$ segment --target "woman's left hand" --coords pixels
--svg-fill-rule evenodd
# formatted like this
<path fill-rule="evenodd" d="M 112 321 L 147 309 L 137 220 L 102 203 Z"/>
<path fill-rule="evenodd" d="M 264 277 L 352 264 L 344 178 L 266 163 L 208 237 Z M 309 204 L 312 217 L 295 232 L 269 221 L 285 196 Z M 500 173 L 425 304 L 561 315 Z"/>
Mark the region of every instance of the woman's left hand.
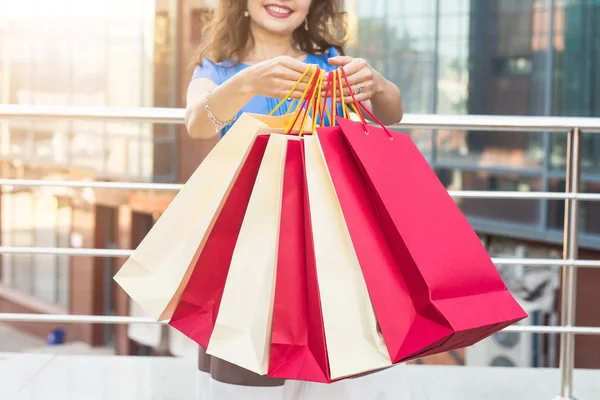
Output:
<path fill-rule="evenodd" d="M 351 88 L 347 88 L 347 83 L 343 79 L 344 95 L 344 101 L 350 103 L 354 101 L 363 102 L 370 100 L 374 95 L 382 90 L 380 82 L 381 76 L 372 69 L 366 60 L 359 58 L 355 58 L 347 56 L 338 56 L 328 59 L 329 63 L 333 66 L 338 66 L 343 68 Z M 354 95 L 354 100 L 351 95 L 350 89 Z"/>

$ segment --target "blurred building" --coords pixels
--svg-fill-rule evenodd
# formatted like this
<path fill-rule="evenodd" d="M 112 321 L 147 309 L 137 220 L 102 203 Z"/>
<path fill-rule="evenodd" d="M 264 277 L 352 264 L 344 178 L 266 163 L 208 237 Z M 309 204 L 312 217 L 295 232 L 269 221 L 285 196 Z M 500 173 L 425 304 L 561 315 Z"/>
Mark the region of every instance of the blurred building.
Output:
<path fill-rule="evenodd" d="M 347 53 L 364 58 L 401 88 L 407 113 L 600 116 L 600 2 L 591 0 L 421 0 L 345 0 L 352 36 Z M 182 107 L 191 71 L 190 63 L 196 46 L 202 39 L 201 28 L 216 1 L 188 0 L 22 0 L 18 2 L 0 0 L 0 103 L 60 105 Z M 0 159 L 3 177 L 18 178 L 184 182 L 214 144 L 188 139 L 183 127 L 165 125 L 13 120 L 0 122 Z M 172 194 L 90 190 L 3 187 L 1 195 L 2 246 L 135 247 L 172 198 Z M 449 189 L 479 190 L 564 191 L 566 134 L 529 134 L 502 132 L 412 131 L 413 138 Z M 81 257 L 70 258 L 41 255 L 2 255 L 0 270 L 0 312 L 24 312 L 125 315 L 130 312 L 128 299 L 111 281 L 122 260 Z M 564 205 L 559 201 L 462 199 L 460 204 L 493 256 L 504 257 L 560 258 Z M 526 267 L 501 269 L 510 287 L 533 305 L 537 298 L 552 299 L 559 277 L 557 268 L 533 270 Z M 120 355 L 149 351 L 127 337 L 127 327 L 69 326 L 68 337 L 95 345 L 115 345 Z M 600 271 L 580 269 L 577 325 L 599 326 Z M 581 234 L 581 258 L 600 258 L 600 203 L 582 203 Z M 584 135 L 582 180 L 585 192 L 600 192 L 600 136 Z M 556 364 L 556 337 L 531 335 L 518 350 L 530 355 L 521 364 L 544 366 Z M 599 337 L 577 337 L 577 367 L 600 367 L 597 349 Z M 534 313 L 532 323 L 557 323 L 553 305 L 544 305 L 544 312 Z M 16 324 L 19 328 L 45 335 L 52 325 Z"/>

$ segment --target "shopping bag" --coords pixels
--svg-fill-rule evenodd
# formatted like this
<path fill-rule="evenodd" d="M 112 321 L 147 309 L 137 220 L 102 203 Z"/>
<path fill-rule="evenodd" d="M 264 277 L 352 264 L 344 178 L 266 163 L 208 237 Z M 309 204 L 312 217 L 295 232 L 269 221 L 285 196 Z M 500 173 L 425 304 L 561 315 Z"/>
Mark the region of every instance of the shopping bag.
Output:
<path fill-rule="evenodd" d="M 314 250 L 324 326 L 331 380 L 336 380 L 387 367 L 391 365 L 390 357 L 378 327 L 377 321 L 357 256 L 324 159 L 315 137 L 309 136 L 304 138 L 306 175 Z"/>
<path fill-rule="evenodd" d="M 230 264 L 242 223 L 268 140 L 268 136 L 258 136 L 228 196 L 204 245 L 194 266 L 193 271 L 170 321 L 169 324 L 203 347 L 207 347 L 213 330 Z"/>
<path fill-rule="evenodd" d="M 268 128 L 273 132 L 284 132 L 294 130 L 303 132 L 299 121 L 290 121 L 290 115 L 276 116 L 267 116 L 244 113 L 236 122 L 203 161 L 137 248 L 114 277 L 116 281 L 143 310 L 156 320 L 169 320 L 178 303 L 208 236 L 230 190 L 258 134 Z M 290 92 L 292 93 L 312 67 L 309 66 Z"/>
<path fill-rule="evenodd" d="M 281 206 L 282 183 L 287 139 L 286 135 L 270 135 L 233 253 L 215 325 L 207 349 L 207 353 L 261 375 L 267 375 L 276 268 L 277 242 L 279 234 L 279 222 Z"/>
<path fill-rule="evenodd" d="M 392 132 L 384 128 L 376 127 L 342 118 L 337 120 L 354 161 L 368 189 L 386 243 L 382 243 L 376 256 L 381 256 L 385 244 L 390 248 L 395 262 L 402 276 L 396 274 L 397 291 L 381 277 L 378 281 L 366 280 L 371 283 L 370 294 L 374 298 L 384 292 L 397 295 L 395 299 L 391 295 L 388 301 L 395 301 L 399 304 L 407 304 L 406 295 L 399 295 L 402 277 L 418 316 L 410 327 L 404 343 L 398 348 L 399 338 L 391 337 L 391 325 L 384 331 L 385 320 L 393 320 L 392 308 L 379 307 L 384 301 L 383 297 L 374 303 L 386 342 L 396 342 L 392 350 L 401 349 L 398 353 L 392 355 L 394 362 L 424 354 L 430 354 L 470 345 L 526 317 L 525 313 L 508 290 L 477 235 L 408 135 Z M 391 259 L 388 251 L 386 263 L 376 263 L 374 258 L 365 257 L 360 261 L 365 275 L 375 277 L 375 268 L 388 271 L 391 278 Z M 355 244 L 366 231 L 357 231 L 352 236 Z M 420 334 L 428 338 L 430 345 L 418 351 L 423 344 Z M 408 332 L 405 325 L 401 333 Z M 345 218 L 353 218 L 346 212 Z"/>
<path fill-rule="evenodd" d="M 299 123 L 291 123 L 290 116 L 268 116 L 253 114 L 242 114 L 238 120 L 209 154 L 182 188 L 153 227 L 116 275 L 114 279 L 147 314 L 157 320 L 166 320 L 170 319 L 193 270 L 195 264 L 218 215 L 248 155 L 256 136 L 267 131 L 271 133 L 282 133 L 290 129 L 299 129 Z"/>
<path fill-rule="evenodd" d="M 173 200 L 137 248 L 116 275 L 114 279 L 143 310 L 156 320 L 165 320 L 170 318 L 191 273 L 194 262 L 203 246 L 206 235 L 210 230 L 244 161 L 259 130 L 267 125 L 251 115 L 242 115 L 226 135 L 208 155 Z"/>
<path fill-rule="evenodd" d="M 316 136 L 327 165 L 345 220 L 363 273 L 382 333 L 391 358 L 395 362 L 422 349 L 426 346 L 444 338 L 451 333 L 449 329 L 419 315 L 414 305 L 400 267 L 397 263 L 380 223 L 378 214 L 370 199 L 370 191 L 362 177 L 344 137 L 340 127 L 318 129 Z"/>
<path fill-rule="evenodd" d="M 233 185 L 226 201 L 216 220 L 214 226 L 207 235 L 205 243 L 199 251 L 199 255 L 192 266 L 193 271 L 183 291 L 181 298 L 169 323 L 183 333 L 205 348 L 207 347 L 215 324 L 230 264 L 257 175 L 267 144 L 269 134 L 278 134 L 295 131 L 302 132 L 301 120 L 293 116 L 303 116 L 303 121 L 313 122 L 301 109 L 297 109 L 297 114 L 278 116 L 251 115 L 269 127 L 260 129 L 261 136 L 257 137 L 252 150 L 244 163 L 240 174 Z"/>
<path fill-rule="evenodd" d="M 268 375 L 275 378 L 291 379 L 318 382 L 329 382 L 329 372 L 316 269 L 312 237 L 311 220 L 308 205 L 308 195 L 305 182 L 303 139 L 288 140 L 282 191 L 282 203 L 277 261 L 276 285 L 273 312 L 271 344 Z"/>

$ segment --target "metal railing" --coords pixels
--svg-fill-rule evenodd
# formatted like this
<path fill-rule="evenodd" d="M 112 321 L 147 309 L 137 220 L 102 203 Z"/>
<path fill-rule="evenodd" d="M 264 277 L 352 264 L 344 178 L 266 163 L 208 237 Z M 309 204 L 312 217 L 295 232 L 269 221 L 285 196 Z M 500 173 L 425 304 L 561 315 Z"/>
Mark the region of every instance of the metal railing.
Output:
<path fill-rule="evenodd" d="M 493 258 L 494 263 L 501 265 L 523 265 L 544 267 L 562 265 L 561 326 L 513 326 L 505 329 L 512 332 L 524 332 L 561 335 L 560 350 L 561 392 L 558 399 L 573 400 L 574 335 L 600 335 L 600 327 L 575 327 L 577 268 L 600 268 L 600 261 L 578 260 L 578 223 L 580 201 L 600 201 L 600 194 L 579 193 L 581 167 L 581 133 L 600 133 L 600 118 L 479 116 L 406 115 L 398 127 L 402 129 L 433 129 L 533 132 L 568 132 L 567 177 L 566 193 L 499 191 L 449 191 L 454 198 L 502 199 L 549 199 L 565 201 L 564 249 L 563 259 Z M 184 110 L 161 108 L 112 108 L 0 105 L 0 118 L 52 119 L 135 122 L 179 124 L 184 122 Z M 75 188 L 93 188 L 126 190 L 178 191 L 183 185 L 175 184 L 155 184 L 132 182 L 96 182 L 28 180 L 24 179 L 0 179 L 0 185 L 36 187 L 41 186 L 57 186 Z M 109 324 L 156 323 L 152 319 L 144 318 L 109 316 L 10 314 L 0 312 L 0 321 Z M 76 256 L 111 257 L 127 257 L 132 254 L 132 250 L 61 248 L 0 247 L 0 253 L 11 254 L 46 254 Z"/>

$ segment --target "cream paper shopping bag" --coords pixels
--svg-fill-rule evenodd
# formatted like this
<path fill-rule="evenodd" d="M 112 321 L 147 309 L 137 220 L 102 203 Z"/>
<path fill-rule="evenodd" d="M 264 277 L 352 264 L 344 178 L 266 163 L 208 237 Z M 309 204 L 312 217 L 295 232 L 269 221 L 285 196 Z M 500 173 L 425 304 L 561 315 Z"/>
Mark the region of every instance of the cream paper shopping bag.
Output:
<path fill-rule="evenodd" d="M 262 375 L 267 374 L 276 276 L 276 268 L 286 144 L 288 140 L 298 140 L 286 135 L 271 135 L 269 139 L 250 199 L 234 251 L 215 326 L 206 353 Z"/>
<path fill-rule="evenodd" d="M 273 117 L 250 114 L 243 114 L 200 165 L 171 203 L 134 252 L 115 276 L 115 280 L 148 315 L 157 320 L 169 320 L 188 281 L 198 256 L 225 200 L 248 154 L 257 135 L 266 132 L 283 132 L 290 123 L 290 116 Z"/>
<path fill-rule="evenodd" d="M 307 136 L 304 140 L 307 183 L 317 273 L 330 371 L 330 378 L 334 380 L 388 367 L 392 365 L 385 343 L 378 329 L 376 318 L 358 259 L 356 254 L 321 149 L 315 136 Z"/>

